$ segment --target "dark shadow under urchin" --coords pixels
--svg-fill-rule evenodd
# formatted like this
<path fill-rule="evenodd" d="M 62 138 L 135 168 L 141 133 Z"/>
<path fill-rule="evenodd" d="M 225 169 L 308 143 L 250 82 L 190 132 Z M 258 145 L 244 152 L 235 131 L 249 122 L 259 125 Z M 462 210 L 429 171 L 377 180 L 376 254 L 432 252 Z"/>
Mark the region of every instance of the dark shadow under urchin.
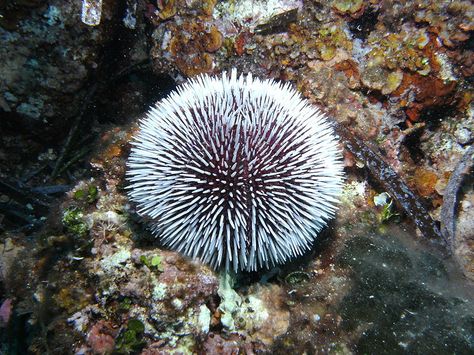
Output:
<path fill-rule="evenodd" d="M 299 278 L 298 282 L 308 282 L 312 277 L 312 271 L 308 269 L 312 262 L 319 257 L 323 260 L 323 264 L 327 264 L 326 261 L 332 257 L 332 246 L 335 241 L 335 221 L 330 221 L 326 227 L 318 233 L 313 245 L 305 252 L 300 256 L 294 258 L 282 264 L 276 265 L 270 268 L 263 268 L 257 271 L 250 272 L 246 271 L 241 271 L 235 274 L 235 283 L 234 288 L 244 288 L 256 283 L 264 284 L 273 282 L 286 284 L 291 286 L 291 282 L 289 279 L 293 273 L 299 273 L 306 274 L 308 278 Z"/>

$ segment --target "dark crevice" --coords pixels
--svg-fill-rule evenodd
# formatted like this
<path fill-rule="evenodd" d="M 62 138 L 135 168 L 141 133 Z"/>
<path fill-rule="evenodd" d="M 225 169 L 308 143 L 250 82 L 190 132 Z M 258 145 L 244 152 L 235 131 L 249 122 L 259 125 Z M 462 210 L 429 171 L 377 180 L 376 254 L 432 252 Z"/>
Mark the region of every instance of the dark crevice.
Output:
<path fill-rule="evenodd" d="M 454 105 L 443 105 L 441 106 L 432 106 L 425 109 L 420 113 L 420 120 L 426 123 L 427 128 L 431 130 L 437 130 L 440 126 L 443 120 L 444 120 L 448 117 L 453 117 L 457 112 L 457 107 Z"/>
<path fill-rule="evenodd" d="M 368 8 L 361 17 L 350 22 L 349 23 L 349 28 L 351 32 L 355 37 L 364 41 L 367 39 L 369 35 L 374 29 L 377 22 L 377 18 L 379 13 L 376 9 L 372 8 Z"/>
<path fill-rule="evenodd" d="M 423 130 L 419 130 L 415 132 L 414 132 L 406 137 L 403 142 L 405 147 L 406 147 L 411 159 L 415 162 L 421 161 L 425 159 L 425 156 L 422 149 L 421 150 L 420 142 L 420 138 L 423 133 Z"/>
<path fill-rule="evenodd" d="M 105 123 L 122 124 L 127 122 L 146 111 L 148 107 L 169 93 L 175 87 L 175 83 L 171 77 L 155 75 L 149 67 L 142 70 L 134 71 L 123 77 L 117 79 L 113 84 L 113 90 L 105 90 L 97 95 L 97 99 L 91 107 L 91 116 L 101 124 Z M 117 101 L 117 97 L 124 98 Z"/>
<path fill-rule="evenodd" d="M 459 46 L 459 50 L 474 51 L 474 31 L 468 31 L 469 37 L 466 41 L 462 42 Z"/>

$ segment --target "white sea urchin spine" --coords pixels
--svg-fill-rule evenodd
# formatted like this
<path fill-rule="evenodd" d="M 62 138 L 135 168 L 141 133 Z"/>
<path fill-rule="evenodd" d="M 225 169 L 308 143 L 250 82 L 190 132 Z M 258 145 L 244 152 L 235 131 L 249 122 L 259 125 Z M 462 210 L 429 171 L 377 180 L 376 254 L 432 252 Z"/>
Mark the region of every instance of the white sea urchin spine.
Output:
<path fill-rule="evenodd" d="M 138 212 L 152 220 L 152 231 L 167 246 L 192 257 L 197 257 L 216 268 L 222 266 L 236 270 L 251 270 L 283 263 L 307 250 L 312 244 L 317 234 L 334 215 L 343 180 L 343 166 L 335 134 L 326 117 L 288 84 L 253 78 L 251 74 L 238 76 L 235 68 L 229 76 L 225 73 L 220 77 L 202 75 L 190 80 L 154 106 L 140 123 L 140 130 L 134 141 L 128 164 L 129 194 L 138 207 Z"/>

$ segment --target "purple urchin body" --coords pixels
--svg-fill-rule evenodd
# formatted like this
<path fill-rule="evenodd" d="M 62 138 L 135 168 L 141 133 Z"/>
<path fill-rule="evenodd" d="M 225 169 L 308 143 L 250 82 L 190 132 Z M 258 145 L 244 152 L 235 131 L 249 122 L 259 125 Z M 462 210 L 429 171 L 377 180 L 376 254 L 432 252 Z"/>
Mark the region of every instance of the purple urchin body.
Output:
<path fill-rule="evenodd" d="M 224 73 L 221 77 L 199 76 L 189 81 L 151 108 L 140 124 L 140 129 L 134 141 L 128 164 L 129 196 L 137 205 L 138 212 L 151 220 L 152 231 L 165 245 L 186 255 L 198 258 L 216 268 L 251 271 L 285 262 L 309 249 L 319 232 L 334 215 L 343 180 L 343 166 L 336 136 L 326 117 L 316 108 L 303 99 L 289 84 L 280 84 L 272 80 L 258 80 L 249 75 L 238 77 L 234 69 L 230 76 Z"/>

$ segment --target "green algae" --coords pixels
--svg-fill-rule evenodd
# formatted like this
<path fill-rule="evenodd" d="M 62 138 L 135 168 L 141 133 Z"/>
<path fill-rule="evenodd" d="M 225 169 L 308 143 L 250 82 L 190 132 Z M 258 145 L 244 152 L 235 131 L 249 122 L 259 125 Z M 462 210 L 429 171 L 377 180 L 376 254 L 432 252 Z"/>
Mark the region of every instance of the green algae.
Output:
<path fill-rule="evenodd" d="M 140 258 L 140 262 L 147 266 L 149 268 L 158 270 L 159 272 L 163 272 L 164 270 L 162 263 L 162 256 L 158 255 L 153 255 L 155 256 L 148 257 L 145 255 L 141 255 Z"/>
<path fill-rule="evenodd" d="M 143 339 L 143 334 L 145 330 L 145 326 L 140 320 L 136 319 L 130 319 L 127 324 L 126 329 L 117 337 L 116 351 L 121 354 L 130 354 L 135 353 L 143 348 L 147 344 Z"/>
<path fill-rule="evenodd" d="M 62 221 L 63 226 L 68 233 L 73 235 L 74 237 L 81 238 L 85 237 L 89 233 L 89 229 L 84 219 L 84 215 L 82 211 L 77 208 L 73 207 L 65 210 L 63 214 Z"/>
<path fill-rule="evenodd" d="M 98 198 L 98 188 L 95 186 L 90 186 L 86 189 L 80 189 L 75 191 L 73 195 L 74 200 L 79 201 L 85 201 L 89 203 L 91 203 L 95 202 Z"/>
<path fill-rule="evenodd" d="M 291 285 L 297 285 L 306 282 L 310 281 L 310 276 L 308 273 L 301 271 L 294 271 L 286 276 L 285 279 L 286 282 Z"/>
<path fill-rule="evenodd" d="M 353 14 L 361 10 L 365 3 L 361 0 L 337 0 L 333 2 L 333 7 L 337 10 L 342 13 L 351 14 Z"/>

